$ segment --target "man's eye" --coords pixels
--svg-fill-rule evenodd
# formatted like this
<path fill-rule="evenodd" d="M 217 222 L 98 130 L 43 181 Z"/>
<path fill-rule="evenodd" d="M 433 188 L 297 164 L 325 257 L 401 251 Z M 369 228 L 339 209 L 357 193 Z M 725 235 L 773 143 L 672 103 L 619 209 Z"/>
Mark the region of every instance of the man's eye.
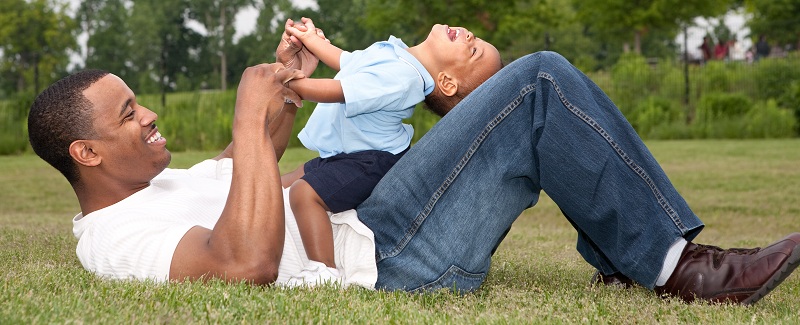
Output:
<path fill-rule="evenodd" d="M 133 110 L 131 110 L 126 116 L 125 118 L 128 119 L 132 119 L 134 115 L 135 111 Z"/>
<path fill-rule="evenodd" d="M 478 49 L 474 48 L 472 50 L 472 55 L 475 55 L 477 50 Z"/>

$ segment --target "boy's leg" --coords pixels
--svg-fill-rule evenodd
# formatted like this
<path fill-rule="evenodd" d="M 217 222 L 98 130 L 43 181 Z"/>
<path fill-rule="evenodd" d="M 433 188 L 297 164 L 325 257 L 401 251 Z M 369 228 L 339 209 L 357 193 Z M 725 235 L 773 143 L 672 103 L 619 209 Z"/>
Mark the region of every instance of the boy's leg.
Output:
<path fill-rule="evenodd" d="M 304 176 L 304 165 L 302 165 L 290 172 L 281 176 L 281 179 L 282 187 L 287 188 L 288 188 L 296 181 L 300 179 Z"/>
<path fill-rule="evenodd" d="M 307 257 L 311 260 L 320 262 L 331 268 L 335 268 L 332 227 L 327 213 L 328 208 L 313 188 L 305 181 L 301 179 L 296 181 L 291 187 L 289 192 L 291 208 L 295 216 Z"/>
<path fill-rule="evenodd" d="M 379 275 L 377 287 L 391 289 L 420 290 L 455 287 L 459 290 L 474 290 L 482 283 L 489 268 L 491 253 L 506 231 L 523 210 L 535 204 L 542 189 L 557 203 L 580 233 L 579 249 L 586 260 L 598 269 L 622 272 L 651 288 L 660 271 L 666 251 L 678 237 L 693 238 L 703 226 L 677 192 L 638 136 L 616 107 L 596 85 L 559 55 L 547 51 L 519 59 L 503 69 L 465 99 L 418 142 L 380 182 L 369 199 L 358 207 L 358 216 L 375 234 Z"/>

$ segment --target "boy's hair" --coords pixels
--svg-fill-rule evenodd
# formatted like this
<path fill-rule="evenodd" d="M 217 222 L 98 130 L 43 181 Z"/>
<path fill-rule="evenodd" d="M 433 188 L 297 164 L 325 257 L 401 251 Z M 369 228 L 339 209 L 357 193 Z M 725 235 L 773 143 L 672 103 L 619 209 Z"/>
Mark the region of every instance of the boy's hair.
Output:
<path fill-rule="evenodd" d="M 441 117 L 445 115 L 474 90 L 498 71 L 496 71 L 488 75 L 484 76 L 472 74 L 468 74 L 460 83 L 456 93 L 452 96 L 448 96 L 444 95 L 439 87 L 436 87 L 432 93 L 427 96 L 424 101 L 425 105 L 428 109 Z M 502 60 L 500 63 L 500 70 L 504 66 Z"/>
<path fill-rule="evenodd" d="M 31 107 L 28 119 L 28 130 L 30 144 L 36 154 L 63 174 L 70 183 L 74 185 L 79 179 L 79 173 L 69 153 L 69 146 L 75 140 L 92 138 L 95 134 L 93 127 L 92 104 L 83 94 L 84 90 L 109 73 L 105 70 L 84 70 L 68 76 L 56 82 L 40 93 L 34 101 Z"/>
<path fill-rule="evenodd" d="M 426 107 L 434 113 L 441 117 L 447 114 L 451 110 L 473 90 L 477 87 L 470 84 L 460 84 L 456 93 L 452 96 L 448 96 L 444 95 L 439 87 L 436 87 L 432 93 L 427 96 L 424 101 Z"/>

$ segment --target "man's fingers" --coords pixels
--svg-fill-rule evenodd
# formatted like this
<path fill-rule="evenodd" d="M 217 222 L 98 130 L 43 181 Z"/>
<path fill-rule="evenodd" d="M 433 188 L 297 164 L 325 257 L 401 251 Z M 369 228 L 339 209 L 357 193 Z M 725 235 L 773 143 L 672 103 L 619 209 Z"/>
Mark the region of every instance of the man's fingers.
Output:
<path fill-rule="evenodd" d="M 283 92 L 284 102 L 287 103 L 291 102 L 292 103 L 297 107 L 301 107 L 303 106 L 301 97 L 295 92 L 288 88 L 284 88 Z"/>
<path fill-rule="evenodd" d="M 292 69 L 286 69 L 282 67 L 275 72 L 275 76 L 283 85 L 290 81 L 296 79 L 301 79 L 306 77 L 304 73 L 300 70 Z"/>

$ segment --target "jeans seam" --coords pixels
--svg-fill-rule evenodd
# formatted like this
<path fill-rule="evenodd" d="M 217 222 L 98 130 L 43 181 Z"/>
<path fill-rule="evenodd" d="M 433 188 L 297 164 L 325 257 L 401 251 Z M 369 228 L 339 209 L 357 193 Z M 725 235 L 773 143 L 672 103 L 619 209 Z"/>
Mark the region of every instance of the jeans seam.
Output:
<path fill-rule="evenodd" d="M 676 227 L 680 229 L 683 234 L 689 230 L 680 219 L 677 213 L 658 188 L 652 179 L 643 168 L 633 161 L 602 126 L 585 112 L 570 102 L 562 92 L 554 77 L 548 73 L 544 72 L 539 72 L 538 77 L 548 80 L 553 86 L 555 91 L 558 95 L 560 100 L 567 110 L 580 119 L 598 133 L 612 148 L 615 152 L 631 170 L 641 178 L 650 189 L 662 209 L 669 215 Z"/>
<path fill-rule="evenodd" d="M 423 285 L 417 288 L 408 291 L 412 293 L 420 292 L 424 292 L 430 290 L 430 289 L 440 285 L 442 280 L 446 278 L 451 276 L 456 275 L 460 276 L 464 278 L 475 279 L 481 279 L 485 277 L 485 272 L 477 273 L 471 273 L 456 265 L 451 265 L 448 269 L 435 280 L 429 283 Z"/>
<path fill-rule="evenodd" d="M 530 84 L 520 89 L 519 94 L 503 109 L 493 118 L 488 123 L 473 141 L 464 155 L 462 156 L 457 164 L 433 194 L 421 212 L 417 215 L 404 236 L 392 250 L 382 254 L 378 260 L 398 255 L 412 239 L 421 225 L 432 211 L 439 199 L 456 179 L 460 173 L 494 128 L 498 125 L 521 104 L 526 95 L 535 90 L 535 84 Z"/>

